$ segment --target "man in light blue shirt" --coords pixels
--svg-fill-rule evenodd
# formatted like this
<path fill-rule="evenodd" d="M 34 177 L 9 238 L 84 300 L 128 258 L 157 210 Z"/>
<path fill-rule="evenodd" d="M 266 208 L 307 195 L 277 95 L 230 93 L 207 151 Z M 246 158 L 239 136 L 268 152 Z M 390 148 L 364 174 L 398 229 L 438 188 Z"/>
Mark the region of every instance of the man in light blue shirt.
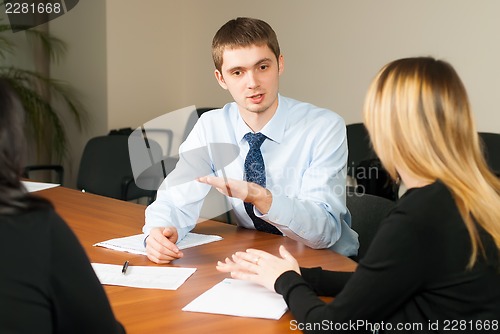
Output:
<path fill-rule="evenodd" d="M 228 197 L 241 227 L 256 228 L 259 218 L 277 233 L 302 242 L 311 248 L 329 248 L 346 256 L 357 255 L 358 243 L 357 233 L 350 228 L 350 216 L 345 204 L 347 149 L 346 129 L 343 119 L 334 112 L 282 96 L 278 93 L 279 77 L 284 69 L 284 62 L 275 33 L 269 25 L 259 19 L 239 18 L 227 22 L 215 35 L 212 46 L 216 78 L 221 87 L 229 91 L 235 101 L 219 109 L 204 113 L 180 148 L 180 153 L 208 147 L 208 157 L 198 160 L 195 165 L 204 165 L 214 175 L 179 184 L 172 181 L 175 171 L 168 176 L 160 188 L 156 201 L 146 209 L 146 223 L 142 231 L 149 235 L 146 240 L 146 250 L 149 260 L 158 263 L 168 263 L 184 255 L 174 244 L 183 238 L 196 224 L 205 197 L 212 186 Z M 262 133 L 265 137 L 260 149 L 265 167 L 265 187 L 255 182 L 245 181 L 246 158 L 250 148 L 246 133 Z M 226 166 L 217 166 L 215 155 L 209 148 L 214 144 L 231 144 L 239 148 L 237 157 Z M 244 202 L 251 204 L 251 209 L 245 209 Z"/>

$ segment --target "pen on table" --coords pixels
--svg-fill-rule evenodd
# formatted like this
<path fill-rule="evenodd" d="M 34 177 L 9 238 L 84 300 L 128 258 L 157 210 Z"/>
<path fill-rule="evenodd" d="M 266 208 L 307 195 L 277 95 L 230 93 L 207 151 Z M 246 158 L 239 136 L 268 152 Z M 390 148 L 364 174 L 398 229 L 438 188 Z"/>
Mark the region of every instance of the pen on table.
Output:
<path fill-rule="evenodd" d="M 129 265 L 129 261 L 125 261 L 125 263 L 123 265 L 122 270 L 122 274 L 126 274 L 126 270 L 127 271 Z"/>

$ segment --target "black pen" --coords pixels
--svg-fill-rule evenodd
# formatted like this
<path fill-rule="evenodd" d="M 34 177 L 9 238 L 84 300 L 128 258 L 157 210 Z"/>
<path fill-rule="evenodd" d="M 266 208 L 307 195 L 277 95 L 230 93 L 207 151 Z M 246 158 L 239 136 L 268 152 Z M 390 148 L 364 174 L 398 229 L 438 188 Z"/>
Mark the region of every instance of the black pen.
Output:
<path fill-rule="evenodd" d="M 122 274 L 126 274 L 127 268 L 128 270 L 129 261 L 125 261 L 125 263 L 123 265 L 122 270 Z"/>

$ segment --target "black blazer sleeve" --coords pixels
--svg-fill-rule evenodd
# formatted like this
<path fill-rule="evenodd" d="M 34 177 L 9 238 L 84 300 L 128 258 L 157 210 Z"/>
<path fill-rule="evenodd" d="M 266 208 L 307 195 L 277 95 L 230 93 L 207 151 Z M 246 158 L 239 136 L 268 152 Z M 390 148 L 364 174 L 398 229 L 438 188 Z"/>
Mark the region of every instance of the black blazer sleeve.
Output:
<path fill-rule="evenodd" d="M 50 269 L 51 275 L 50 280 L 55 313 L 55 329 L 57 333 L 125 333 L 123 326 L 116 321 L 110 305 L 104 290 L 95 274 L 87 256 L 75 235 L 61 218 L 54 213 L 54 223 L 51 230 L 52 238 Z"/>

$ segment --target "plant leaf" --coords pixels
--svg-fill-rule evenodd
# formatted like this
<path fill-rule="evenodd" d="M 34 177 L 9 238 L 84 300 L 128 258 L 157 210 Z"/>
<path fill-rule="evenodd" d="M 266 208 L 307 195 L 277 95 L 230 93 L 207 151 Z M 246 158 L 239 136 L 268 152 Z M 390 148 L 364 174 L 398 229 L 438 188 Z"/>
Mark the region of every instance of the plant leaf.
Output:
<path fill-rule="evenodd" d="M 27 122 L 30 132 L 33 136 L 37 145 L 37 151 L 40 152 L 43 145 L 50 145 L 54 152 L 56 160 L 60 160 L 66 156 L 67 152 L 67 137 L 61 116 L 61 108 L 67 108 L 70 114 L 80 130 L 86 126 L 87 119 L 85 109 L 76 97 L 70 87 L 60 81 L 44 77 L 33 71 L 4 66 L 0 68 L 0 77 L 8 80 L 14 90 L 18 95 L 25 110 Z M 39 87 L 42 82 L 49 90 L 53 102 L 48 102 L 45 97 L 40 94 Z M 54 105 L 62 106 L 58 109 L 55 108 Z M 56 103 L 60 101 L 64 103 Z"/>

